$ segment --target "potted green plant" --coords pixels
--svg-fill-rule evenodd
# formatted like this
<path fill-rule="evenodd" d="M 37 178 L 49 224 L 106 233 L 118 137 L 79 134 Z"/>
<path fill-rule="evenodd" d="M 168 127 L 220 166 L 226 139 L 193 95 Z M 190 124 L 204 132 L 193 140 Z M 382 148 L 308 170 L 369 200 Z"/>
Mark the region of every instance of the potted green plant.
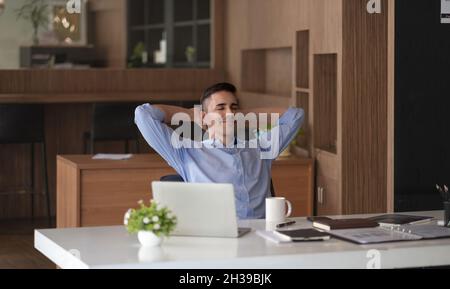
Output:
<path fill-rule="evenodd" d="M 124 217 L 124 223 L 129 233 L 138 234 L 138 239 L 143 246 L 159 246 L 162 242 L 164 237 L 168 236 L 175 228 L 177 221 L 177 219 L 169 209 L 160 205 L 156 202 L 153 199 L 147 207 L 142 200 L 138 202 L 140 207 L 136 209 L 129 209 Z"/>
<path fill-rule="evenodd" d="M 297 133 L 295 138 L 294 139 L 291 143 L 293 145 L 295 145 L 301 147 L 305 147 L 307 141 L 305 132 L 303 128 L 300 128 Z"/>
<path fill-rule="evenodd" d="M 144 56 L 147 52 L 145 46 L 146 45 L 142 42 L 138 42 L 133 49 L 133 52 L 129 59 L 128 66 L 128 68 L 137 68 L 142 67 L 145 65 Z"/>
<path fill-rule="evenodd" d="M 27 0 L 20 8 L 16 10 L 17 19 L 22 19 L 31 22 L 33 29 L 33 45 L 39 45 L 39 41 L 38 34 L 40 28 L 48 25 L 49 18 L 48 9 L 48 4 L 43 0 Z"/>
<path fill-rule="evenodd" d="M 289 145 L 280 155 L 282 157 L 289 157 L 291 154 L 291 150 L 292 150 L 296 147 L 301 147 L 306 146 L 306 139 L 305 132 L 303 128 L 299 128 L 294 138 Z"/>
<path fill-rule="evenodd" d="M 190 63 L 193 63 L 194 62 L 194 58 L 196 51 L 196 49 L 192 46 L 187 46 L 186 49 L 185 53 L 187 61 Z"/>

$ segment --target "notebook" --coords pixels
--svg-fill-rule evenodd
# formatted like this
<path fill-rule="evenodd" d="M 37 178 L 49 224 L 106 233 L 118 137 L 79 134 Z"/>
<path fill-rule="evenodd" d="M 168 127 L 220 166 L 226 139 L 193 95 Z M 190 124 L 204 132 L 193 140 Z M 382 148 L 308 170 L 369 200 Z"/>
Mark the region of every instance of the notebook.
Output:
<path fill-rule="evenodd" d="M 409 225 L 385 227 L 354 229 L 336 230 L 328 232 L 331 235 L 337 238 L 360 244 L 367 244 L 391 242 L 406 241 L 411 241 L 427 239 L 450 238 L 450 228 L 427 224 L 428 225 Z"/>
<path fill-rule="evenodd" d="M 380 225 L 376 222 L 371 220 L 358 218 L 348 219 L 330 219 L 323 218 L 317 219 L 313 222 L 313 227 L 326 231 L 335 230 L 347 229 L 366 228 L 376 227 Z"/>
<path fill-rule="evenodd" d="M 369 218 L 367 219 L 377 222 L 382 226 L 399 225 L 412 224 L 416 224 L 425 223 L 430 221 L 434 219 L 433 217 L 423 216 L 401 215 L 403 214 L 384 214 L 386 215 L 382 215 Z"/>
<path fill-rule="evenodd" d="M 274 231 L 274 233 L 280 235 L 285 238 L 289 240 L 294 242 L 305 241 L 319 241 L 328 240 L 330 239 L 330 235 L 319 231 L 314 229 L 298 229 L 296 230 L 278 230 Z"/>

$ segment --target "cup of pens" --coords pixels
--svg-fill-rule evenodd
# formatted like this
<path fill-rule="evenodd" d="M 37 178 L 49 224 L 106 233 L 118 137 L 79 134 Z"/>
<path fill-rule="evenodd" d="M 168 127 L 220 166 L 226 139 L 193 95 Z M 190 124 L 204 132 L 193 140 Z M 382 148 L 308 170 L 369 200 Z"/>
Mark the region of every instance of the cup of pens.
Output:
<path fill-rule="evenodd" d="M 437 190 L 439 191 L 443 200 L 444 210 L 444 226 L 449 227 L 450 227 L 450 193 L 448 188 L 445 184 L 442 188 L 438 185 L 436 185 Z"/>

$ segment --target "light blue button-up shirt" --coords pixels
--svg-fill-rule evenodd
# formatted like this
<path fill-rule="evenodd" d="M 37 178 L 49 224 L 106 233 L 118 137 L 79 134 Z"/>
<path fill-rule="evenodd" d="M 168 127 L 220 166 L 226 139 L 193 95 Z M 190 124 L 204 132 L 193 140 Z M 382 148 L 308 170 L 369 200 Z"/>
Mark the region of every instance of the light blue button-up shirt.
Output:
<path fill-rule="evenodd" d="M 271 158 L 261 158 L 261 153 L 266 150 L 267 146 L 258 144 L 257 148 L 243 145 L 243 141 L 238 140 L 238 145 L 233 147 L 215 146 L 214 140 L 205 140 L 200 147 L 178 147 L 172 145 L 172 136 L 173 130 L 163 122 L 164 116 L 163 112 L 149 104 L 145 104 L 136 108 L 135 115 L 135 122 L 148 144 L 168 162 L 186 182 L 205 183 L 232 183 L 235 191 L 235 202 L 238 219 L 265 218 L 265 198 L 270 196 L 270 186 L 272 161 L 285 149 L 294 138 L 304 119 L 304 110 L 296 108 L 289 108 L 280 118 L 278 122 L 279 144 L 277 151 L 273 153 Z"/>

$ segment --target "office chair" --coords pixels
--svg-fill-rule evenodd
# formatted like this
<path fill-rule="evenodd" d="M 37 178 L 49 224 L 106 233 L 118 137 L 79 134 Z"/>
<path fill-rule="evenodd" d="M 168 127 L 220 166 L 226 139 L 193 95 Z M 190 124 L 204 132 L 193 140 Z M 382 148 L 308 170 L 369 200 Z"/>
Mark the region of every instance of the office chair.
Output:
<path fill-rule="evenodd" d="M 138 143 L 139 136 L 137 128 L 134 122 L 134 114 L 135 108 L 140 104 L 136 103 L 97 103 L 93 105 L 93 109 L 90 132 L 86 132 L 84 135 L 84 151 L 86 155 L 88 150 L 87 147 L 88 145 L 91 154 L 95 154 L 95 142 L 100 141 L 125 141 L 125 153 L 129 153 L 129 141 L 134 141 L 136 153 L 139 153 L 139 141 Z"/>
<path fill-rule="evenodd" d="M 181 176 L 177 174 L 178 175 L 167 175 L 160 178 L 160 181 L 165 182 L 184 182 L 184 180 Z M 275 197 L 275 190 L 274 188 L 272 178 L 271 180 L 270 188 L 271 192 L 271 197 Z"/>

